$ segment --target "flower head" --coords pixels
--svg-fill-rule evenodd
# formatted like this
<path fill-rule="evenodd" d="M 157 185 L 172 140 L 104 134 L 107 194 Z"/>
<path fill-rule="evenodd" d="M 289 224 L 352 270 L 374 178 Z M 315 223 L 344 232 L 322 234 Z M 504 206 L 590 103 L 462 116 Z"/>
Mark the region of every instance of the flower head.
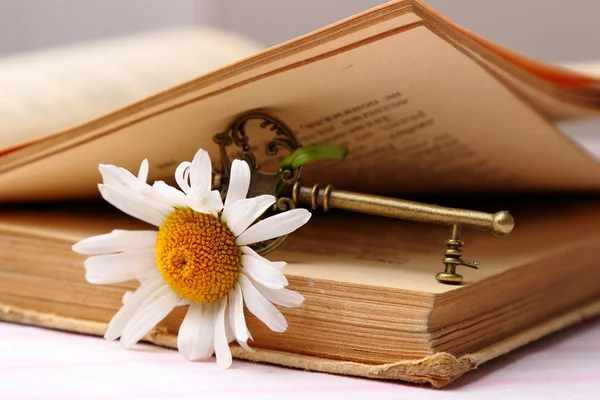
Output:
<path fill-rule="evenodd" d="M 224 204 L 218 191 L 211 190 L 212 168 L 207 151 L 199 150 L 191 163 L 183 162 L 176 170 L 175 177 L 181 191 L 159 180 L 151 186 L 146 182 L 149 168 L 147 160 L 143 160 L 137 177 L 125 169 L 110 165 L 99 165 L 104 182 L 98 186 L 104 199 L 123 212 L 155 226 L 159 230 L 133 231 L 115 230 L 110 233 L 84 239 L 73 246 L 73 251 L 90 256 L 84 263 L 87 281 L 94 284 L 109 284 L 135 279 L 141 282 L 137 290 L 124 296 L 123 306 L 110 321 L 105 336 L 109 340 L 120 338 L 123 347 L 130 347 L 136 343 L 177 306 L 189 306 L 178 335 L 178 350 L 189 360 L 205 359 L 216 353 L 218 365 L 229 368 L 232 360 L 228 344 L 235 340 L 246 350 L 251 351 L 247 343 L 250 337 L 243 311 L 244 306 L 273 331 L 284 332 L 287 327 L 286 319 L 273 304 L 288 307 L 298 307 L 304 300 L 299 293 L 285 289 L 288 283 L 282 272 L 285 262 L 270 262 L 253 251 L 248 245 L 288 234 L 306 223 L 311 215 L 306 209 L 293 209 L 256 222 L 277 200 L 270 194 L 246 199 L 250 183 L 250 169 L 246 162 L 238 160 L 233 161 L 228 191 Z"/>

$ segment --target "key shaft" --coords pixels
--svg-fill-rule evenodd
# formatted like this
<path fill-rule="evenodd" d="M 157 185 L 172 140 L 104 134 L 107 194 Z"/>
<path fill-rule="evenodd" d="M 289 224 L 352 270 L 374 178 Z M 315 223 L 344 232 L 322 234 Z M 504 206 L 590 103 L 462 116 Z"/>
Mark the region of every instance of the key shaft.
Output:
<path fill-rule="evenodd" d="M 314 209 L 321 205 L 325 210 L 332 208 L 381 216 L 420 222 L 449 225 L 459 225 L 489 231 L 498 236 L 505 236 L 512 232 L 514 225 L 514 218 L 506 211 L 501 211 L 493 214 L 477 211 L 446 207 L 407 200 L 334 189 L 330 186 L 324 187 L 317 185 L 310 187 L 301 185 L 298 183 L 294 186 L 293 195 L 295 203 L 311 204 Z"/>

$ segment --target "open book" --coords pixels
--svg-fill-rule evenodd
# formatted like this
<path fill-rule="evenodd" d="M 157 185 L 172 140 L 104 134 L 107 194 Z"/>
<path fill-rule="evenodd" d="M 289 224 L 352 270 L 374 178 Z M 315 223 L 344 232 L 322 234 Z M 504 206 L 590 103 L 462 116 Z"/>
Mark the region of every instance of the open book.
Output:
<path fill-rule="evenodd" d="M 600 237 L 600 207 L 585 199 L 552 201 L 548 193 L 564 192 L 573 196 L 600 190 L 600 163 L 554 127 L 558 121 L 594 116 L 600 112 L 600 80 L 533 61 L 495 45 L 454 24 L 418 1 L 401 0 L 389 3 L 206 74 L 89 121 L 44 132 L 27 128 L 20 118 L 5 125 L 0 142 L 0 199 L 3 203 L 62 201 L 97 197 L 98 164 L 115 164 L 135 171 L 144 157 L 150 160 L 150 179 L 171 180 L 174 167 L 201 147 L 209 151 L 214 162 L 220 156 L 212 135 L 223 131 L 236 116 L 251 110 L 262 110 L 288 123 L 303 144 L 326 143 L 348 146 L 350 153 L 345 162 L 309 165 L 303 172 L 303 181 L 329 183 L 341 188 L 395 196 L 421 195 L 520 194 L 499 206 L 514 213 L 517 227 L 509 237 L 497 238 L 485 232 L 464 231 L 469 256 L 483 263 L 479 271 L 464 271 L 465 285 L 447 286 L 435 281 L 447 232 L 445 227 L 343 213 L 318 214 L 269 258 L 290 261 L 286 273 L 292 287 L 307 299 L 301 308 L 283 311 L 290 325 L 285 334 L 274 334 L 249 315 L 247 320 L 254 337 L 255 354 L 235 349 L 238 357 L 309 369 L 378 378 L 428 382 L 441 387 L 489 359 L 600 311 L 599 258 L 594 250 Z M 82 258 L 69 250 L 72 244 L 84 237 L 118 228 L 144 227 L 107 210 L 88 212 L 57 205 L 7 209 L 0 217 L 0 314 L 3 319 L 101 335 L 129 285 L 91 286 L 83 279 Z M 162 345 L 175 346 L 175 336 L 183 314 L 174 312 L 146 339 Z M 497 207 L 483 201 L 469 207 L 495 212 Z M 548 194 L 526 201 L 523 195 L 541 192 Z"/>

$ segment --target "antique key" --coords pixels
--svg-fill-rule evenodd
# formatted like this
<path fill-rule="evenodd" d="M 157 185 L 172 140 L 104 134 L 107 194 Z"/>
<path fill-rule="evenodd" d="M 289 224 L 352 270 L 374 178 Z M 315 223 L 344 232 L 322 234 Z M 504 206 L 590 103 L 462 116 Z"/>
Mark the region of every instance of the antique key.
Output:
<path fill-rule="evenodd" d="M 319 207 L 326 211 L 333 208 L 381 216 L 450 226 L 451 233 L 447 240 L 443 259 L 444 271 L 436 274 L 436 278 L 440 283 L 461 284 L 464 278 L 455 271 L 459 265 L 477 269 L 480 265 L 474 261 L 463 260 L 461 248 L 464 244 L 461 238 L 461 230 L 462 226 L 489 231 L 498 236 L 505 236 L 511 233 L 514 226 L 513 217 L 506 211 L 501 211 L 494 214 L 464 209 L 452 208 L 393 198 L 334 189 L 332 185 L 323 185 L 303 186 L 300 180 L 301 167 L 291 170 L 286 170 L 269 173 L 262 171 L 251 148 L 246 130 L 248 121 L 259 120 L 261 129 L 268 129 L 276 136 L 266 143 L 265 152 L 269 155 L 275 155 L 281 147 L 291 152 L 302 147 L 290 129 L 280 120 L 261 112 L 251 112 L 238 117 L 224 132 L 214 135 L 214 141 L 219 145 L 222 164 L 222 170 L 214 175 L 214 186 L 224 195 L 227 189 L 231 163 L 227 149 L 231 144 L 240 147 L 239 158 L 247 161 L 251 169 L 251 185 L 248 196 L 271 194 L 279 198 L 275 206 L 275 211 L 282 211 L 301 204 L 310 205 L 314 211 Z M 257 248 L 257 252 L 264 254 L 278 247 L 286 238 L 282 237 Z M 291 198 L 279 195 L 279 188 L 282 182 L 293 186 Z"/>

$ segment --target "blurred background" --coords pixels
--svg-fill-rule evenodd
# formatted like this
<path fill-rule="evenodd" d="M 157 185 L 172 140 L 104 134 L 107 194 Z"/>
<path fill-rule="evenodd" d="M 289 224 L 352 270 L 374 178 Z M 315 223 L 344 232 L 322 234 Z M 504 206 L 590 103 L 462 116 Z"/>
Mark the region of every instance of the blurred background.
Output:
<path fill-rule="evenodd" d="M 264 46 L 275 45 L 385 2 L 380 0 L 126 0 L 0 0 L 0 55 L 58 45 L 182 25 L 208 25 L 234 31 L 252 39 Z M 430 5 L 460 24 L 492 40 L 516 50 L 546 61 L 575 61 L 600 58 L 600 47 L 597 40 L 600 36 L 600 0 L 426 0 Z"/>

